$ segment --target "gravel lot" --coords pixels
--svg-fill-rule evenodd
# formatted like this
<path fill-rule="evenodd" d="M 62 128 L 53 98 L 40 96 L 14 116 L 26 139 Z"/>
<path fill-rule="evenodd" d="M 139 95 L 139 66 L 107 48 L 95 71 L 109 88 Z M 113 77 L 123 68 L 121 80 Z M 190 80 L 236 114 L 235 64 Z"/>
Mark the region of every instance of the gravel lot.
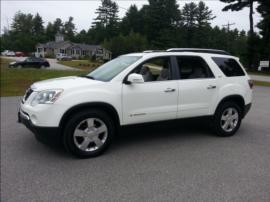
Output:
<path fill-rule="evenodd" d="M 64 152 L 61 147 L 43 145 L 35 140 L 34 136 L 23 125 L 16 123 L 16 114 L 18 107 L 19 97 L 1 98 L 1 201 L 119 201 L 220 201 L 270 201 L 270 95 L 270 88 L 264 87 L 256 87 L 254 94 L 255 99 L 251 111 L 245 119 L 237 135 L 229 138 L 219 138 L 212 135 L 203 123 L 198 124 L 193 121 L 180 121 L 149 126 L 125 128 L 105 155 L 93 159 L 79 160 L 71 157 Z"/>

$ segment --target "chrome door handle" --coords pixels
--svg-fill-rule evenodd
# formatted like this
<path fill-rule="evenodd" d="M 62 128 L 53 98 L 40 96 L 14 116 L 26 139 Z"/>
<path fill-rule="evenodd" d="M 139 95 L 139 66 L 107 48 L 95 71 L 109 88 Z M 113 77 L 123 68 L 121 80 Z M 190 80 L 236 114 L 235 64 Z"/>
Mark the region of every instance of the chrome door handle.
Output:
<path fill-rule="evenodd" d="M 209 89 L 215 89 L 217 87 L 213 85 L 210 85 L 206 88 Z"/>
<path fill-rule="evenodd" d="M 174 92 L 176 90 L 172 88 L 168 88 L 163 92 L 167 92 L 165 93 L 170 92 Z"/>

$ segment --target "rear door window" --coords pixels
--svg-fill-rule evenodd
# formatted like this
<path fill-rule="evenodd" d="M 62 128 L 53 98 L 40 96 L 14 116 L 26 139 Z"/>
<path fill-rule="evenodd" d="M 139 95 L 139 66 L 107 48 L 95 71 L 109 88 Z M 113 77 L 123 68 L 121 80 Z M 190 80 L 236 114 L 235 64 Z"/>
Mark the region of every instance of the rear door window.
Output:
<path fill-rule="evenodd" d="M 178 56 L 177 59 L 178 64 L 179 68 L 180 79 L 197 79 L 214 78 L 214 76 L 208 65 L 203 58 L 196 56 Z"/>
<path fill-rule="evenodd" d="M 243 70 L 239 64 L 235 59 L 229 58 L 216 57 L 212 57 L 213 60 L 218 66 L 224 74 L 228 77 L 240 76 L 244 76 L 245 74 Z"/>

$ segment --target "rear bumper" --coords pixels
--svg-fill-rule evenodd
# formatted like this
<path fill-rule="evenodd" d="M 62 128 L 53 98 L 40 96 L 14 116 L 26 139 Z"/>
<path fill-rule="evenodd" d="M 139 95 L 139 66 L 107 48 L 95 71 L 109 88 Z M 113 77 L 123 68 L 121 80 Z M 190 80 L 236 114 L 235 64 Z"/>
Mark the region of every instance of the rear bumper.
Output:
<path fill-rule="evenodd" d="M 30 118 L 29 115 L 21 110 L 18 113 L 18 122 L 23 124 L 24 125 L 31 131 L 36 135 L 59 135 L 59 128 L 57 127 L 42 127 L 36 126 L 32 123 Z"/>
<path fill-rule="evenodd" d="M 245 105 L 243 115 L 243 119 L 245 117 L 250 110 L 252 105 L 252 103 L 248 103 L 250 104 Z"/>

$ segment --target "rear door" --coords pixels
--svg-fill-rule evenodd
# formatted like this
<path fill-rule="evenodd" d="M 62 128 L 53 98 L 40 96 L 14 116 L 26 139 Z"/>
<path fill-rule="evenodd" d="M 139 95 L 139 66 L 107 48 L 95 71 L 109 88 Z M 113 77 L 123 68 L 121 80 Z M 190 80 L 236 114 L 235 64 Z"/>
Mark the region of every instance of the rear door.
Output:
<path fill-rule="evenodd" d="M 178 66 L 179 74 L 178 86 L 179 90 L 178 109 L 177 117 L 180 118 L 193 117 L 200 116 L 209 115 L 211 106 L 215 101 L 217 97 L 218 88 L 219 88 L 217 81 L 214 75 L 209 67 L 207 63 L 202 57 L 196 56 L 176 56 Z"/>

